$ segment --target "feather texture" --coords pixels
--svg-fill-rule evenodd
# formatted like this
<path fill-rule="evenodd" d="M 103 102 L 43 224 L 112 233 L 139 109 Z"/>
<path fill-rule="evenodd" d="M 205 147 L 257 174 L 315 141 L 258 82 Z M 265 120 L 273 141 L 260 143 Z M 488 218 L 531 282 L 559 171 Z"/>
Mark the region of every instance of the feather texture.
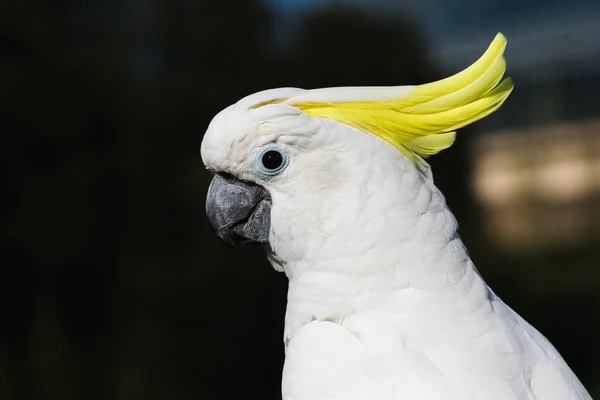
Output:
<path fill-rule="evenodd" d="M 457 231 L 458 225 L 438 188 L 434 185 L 428 165 L 417 161 L 453 144 L 456 130 L 496 110 L 512 91 L 512 82 L 502 79 L 506 65 L 502 56 L 506 39 L 499 34 L 485 54 L 469 68 L 453 77 L 421 86 L 304 89 L 282 88 L 256 93 L 225 109 L 213 119 L 202 142 L 201 153 L 206 167 L 264 187 L 272 199 L 268 253 L 271 264 L 289 278 L 284 335 L 286 354 L 282 383 L 282 399 L 293 400 L 592 400 L 588 393 L 552 344 L 493 293 L 476 269 Z M 275 142 L 290 156 L 288 166 L 272 179 L 263 180 L 254 167 L 257 155 Z"/>
<path fill-rule="evenodd" d="M 286 100 L 285 104 L 293 105 L 311 116 L 333 120 L 356 128 L 379 137 L 392 145 L 413 161 L 419 161 L 451 146 L 456 136 L 452 132 L 485 117 L 500 107 L 514 88 L 510 77 L 500 83 L 506 69 L 506 63 L 503 56 L 506 45 L 506 38 L 499 33 L 481 58 L 460 73 L 442 80 L 417 86 L 403 86 L 391 88 L 372 88 L 364 94 L 366 88 L 355 88 L 355 93 L 359 93 L 359 100 L 350 99 L 342 100 L 344 93 L 353 93 L 337 91 L 334 97 L 330 92 L 329 97 L 335 101 L 324 98 L 320 102 L 318 93 L 310 94 L 304 93 Z M 376 95 L 380 95 L 380 99 L 376 100 Z M 394 93 L 398 95 L 392 99 Z"/>

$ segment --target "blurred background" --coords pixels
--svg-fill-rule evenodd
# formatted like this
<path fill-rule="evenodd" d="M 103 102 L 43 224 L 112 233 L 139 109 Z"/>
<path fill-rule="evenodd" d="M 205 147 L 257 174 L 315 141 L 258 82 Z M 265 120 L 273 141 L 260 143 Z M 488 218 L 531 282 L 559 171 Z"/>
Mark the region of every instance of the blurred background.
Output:
<path fill-rule="evenodd" d="M 214 113 L 254 91 L 281 86 L 393 85 L 423 83 L 455 73 L 478 59 L 499 30 L 508 37 L 508 71 L 517 87 L 501 111 L 460 132 L 455 146 L 431 160 L 436 180 L 461 224 L 460 232 L 484 278 L 506 302 L 548 336 L 593 395 L 600 398 L 600 3 L 595 0 L 389 0 L 121 0 L 2 1 L 0 5 L 0 109 L 3 252 L 0 283 L 0 399 L 279 399 L 287 278 L 271 269 L 260 250 L 227 250 L 209 231 L 204 213 L 204 198 L 210 178 L 198 156 L 202 136 Z"/>

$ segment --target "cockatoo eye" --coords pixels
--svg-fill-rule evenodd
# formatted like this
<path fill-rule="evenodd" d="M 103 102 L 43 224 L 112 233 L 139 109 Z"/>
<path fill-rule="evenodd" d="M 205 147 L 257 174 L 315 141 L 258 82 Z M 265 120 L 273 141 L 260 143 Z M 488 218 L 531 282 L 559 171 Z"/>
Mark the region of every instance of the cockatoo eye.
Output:
<path fill-rule="evenodd" d="M 283 158 L 282 154 L 278 151 L 274 150 L 269 150 L 263 154 L 261 160 L 262 164 L 266 169 L 271 170 L 277 170 L 283 163 Z"/>
<path fill-rule="evenodd" d="M 263 179 L 267 179 L 276 175 L 286 167 L 288 162 L 288 155 L 280 145 L 272 142 L 264 147 L 257 153 L 254 165 L 258 176 Z"/>

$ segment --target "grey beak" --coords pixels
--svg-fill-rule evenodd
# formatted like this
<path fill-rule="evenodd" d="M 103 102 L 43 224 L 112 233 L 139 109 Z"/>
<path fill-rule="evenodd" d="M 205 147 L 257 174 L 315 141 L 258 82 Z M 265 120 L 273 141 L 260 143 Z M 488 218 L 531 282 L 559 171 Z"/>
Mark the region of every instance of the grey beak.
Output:
<path fill-rule="evenodd" d="M 247 244 L 268 245 L 270 226 L 271 200 L 269 193 L 263 188 L 255 184 L 241 181 L 232 177 L 227 177 L 220 175 L 215 175 L 208 189 L 206 205 L 206 211 L 210 225 L 217 236 L 229 246 L 233 246 L 234 240 Z"/>

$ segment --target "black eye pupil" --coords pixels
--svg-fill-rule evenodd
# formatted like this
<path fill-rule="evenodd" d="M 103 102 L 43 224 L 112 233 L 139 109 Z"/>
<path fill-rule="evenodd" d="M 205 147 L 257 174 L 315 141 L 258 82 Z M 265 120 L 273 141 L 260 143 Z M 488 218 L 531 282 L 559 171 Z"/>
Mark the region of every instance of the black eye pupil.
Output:
<path fill-rule="evenodd" d="M 282 164 L 283 163 L 283 159 L 282 154 L 277 151 L 273 150 L 268 150 L 262 157 L 262 163 L 265 168 L 272 170 L 279 168 Z"/>

